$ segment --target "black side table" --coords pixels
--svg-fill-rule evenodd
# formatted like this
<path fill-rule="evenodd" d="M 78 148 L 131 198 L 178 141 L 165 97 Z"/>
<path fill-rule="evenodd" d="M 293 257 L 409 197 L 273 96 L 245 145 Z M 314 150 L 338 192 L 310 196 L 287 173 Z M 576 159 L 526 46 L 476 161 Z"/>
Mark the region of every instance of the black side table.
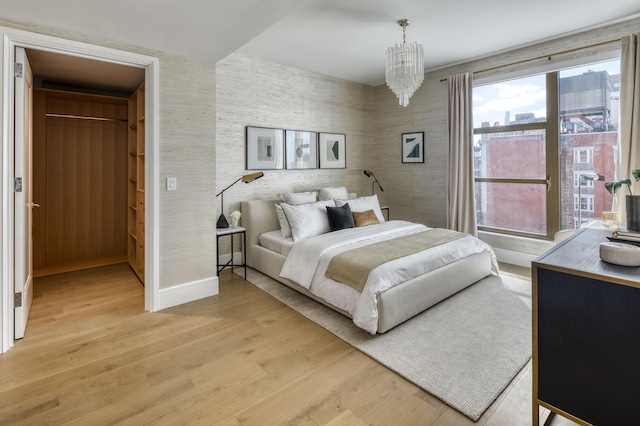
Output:
<path fill-rule="evenodd" d="M 218 228 L 216 230 L 216 241 L 217 263 L 217 275 L 219 276 L 220 272 L 229 266 L 233 272 L 233 267 L 244 267 L 244 278 L 246 281 L 246 228 L 236 226 L 238 227 Z M 221 263 L 220 258 L 219 245 L 220 237 L 230 236 L 231 257 L 230 260 L 223 264 Z M 242 264 L 238 264 L 234 263 L 234 235 L 242 233 Z"/>

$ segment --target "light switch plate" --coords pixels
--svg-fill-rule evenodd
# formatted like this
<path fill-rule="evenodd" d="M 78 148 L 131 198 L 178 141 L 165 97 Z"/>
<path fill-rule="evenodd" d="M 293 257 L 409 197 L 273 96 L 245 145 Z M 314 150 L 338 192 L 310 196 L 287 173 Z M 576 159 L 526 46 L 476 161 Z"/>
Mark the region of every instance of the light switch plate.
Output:
<path fill-rule="evenodd" d="M 169 191 L 173 191 L 177 190 L 177 177 L 168 177 L 166 181 L 166 190 Z"/>

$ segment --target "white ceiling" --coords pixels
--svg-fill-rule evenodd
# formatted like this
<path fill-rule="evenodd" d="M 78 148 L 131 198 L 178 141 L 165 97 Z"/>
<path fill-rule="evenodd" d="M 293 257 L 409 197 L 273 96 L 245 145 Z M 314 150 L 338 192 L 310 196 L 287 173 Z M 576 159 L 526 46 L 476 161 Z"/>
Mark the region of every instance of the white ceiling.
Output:
<path fill-rule="evenodd" d="M 235 51 L 345 79 L 373 85 L 382 84 L 384 79 L 384 54 L 387 47 L 402 41 L 402 29 L 397 24 L 397 20 L 408 17 L 412 22 L 407 31 L 407 41 L 423 43 L 425 53 L 425 69 L 430 70 L 616 21 L 640 17 L 640 0 L 539 0 L 526 2 L 515 0 L 454 0 L 444 1 L 408 0 L 112 0 L 0 0 L 0 17 L 58 28 L 106 40 L 208 60 L 215 62 Z"/>
<path fill-rule="evenodd" d="M 616 20 L 640 16 L 640 0 L 537 0 L 533 1 L 511 0 L 441 0 L 437 1 L 417 0 L 314 0 L 292 13 L 243 46 L 238 51 L 275 62 L 291 65 L 350 80 L 373 85 L 384 84 L 385 51 L 388 47 L 402 42 L 402 29 L 396 22 L 406 17 L 412 21 L 407 30 L 407 43 L 416 41 L 423 44 L 425 55 L 425 70 L 431 70 L 566 34 Z"/>

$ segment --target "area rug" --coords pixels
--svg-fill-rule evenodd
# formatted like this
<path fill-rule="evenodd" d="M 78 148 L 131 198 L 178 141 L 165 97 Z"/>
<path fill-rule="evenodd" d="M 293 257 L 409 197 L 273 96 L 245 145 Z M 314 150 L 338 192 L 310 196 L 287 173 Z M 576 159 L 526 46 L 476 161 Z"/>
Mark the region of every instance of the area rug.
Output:
<path fill-rule="evenodd" d="M 506 274 L 486 278 L 389 331 L 381 335 L 372 335 L 358 328 L 346 317 L 256 271 L 247 269 L 247 280 L 329 331 L 475 421 L 479 418 L 508 385 L 531 357 L 531 283 Z"/>

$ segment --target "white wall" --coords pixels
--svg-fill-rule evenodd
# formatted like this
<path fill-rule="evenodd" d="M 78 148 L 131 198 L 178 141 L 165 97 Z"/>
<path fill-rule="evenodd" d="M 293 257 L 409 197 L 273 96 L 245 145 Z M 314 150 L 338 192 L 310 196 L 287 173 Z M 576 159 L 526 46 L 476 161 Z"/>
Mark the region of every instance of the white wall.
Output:
<path fill-rule="evenodd" d="M 216 108 L 217 125 L 216 132 L 216 151 L 217 191 L 221 190 L 249 171 L 245 170 L 245 126 L 251 126 L 340 133 L 346 134 L 346 169 L 284 170 L 264 170 L 266 176 L 249 184 L 238 183 L 224 194 L 224 210 L 228 220 L 230 211 L 239 209 L 240 201 L 249 199 L 274 198 L 281 192 L 306 190 L 324 186 L 346 186 L 349 191 L 367 195 L 371 193 L 371 181 L 363 174 L 363 170 L 371 168 L 375 160 L 375 132 L 372 124 L 374 116 L 374 88 L 361 84 L 338 79 L 288 66 L 271 63 L 254 57 L 235 53 L 217 63 L 216 76 L 217 87 Z"/>
<path fill-rule="evenodd" d="M 411 99 L 407 108 L 398 105 L 398 100 L 388 87 L 379 85 L 376 89 L 376 111 L 375 115 L 376 137 L 376 175 L 385 189 L 394 218 L 415 221 L 433 227 L 446 227 L 446 196 L 445 183 L 448 152 L 446 102 L 446 84 L 427 75 L 424 82 Z M 401 163 L 401 133 L 425 132 L 425 162 L 405 164 Z"/>

